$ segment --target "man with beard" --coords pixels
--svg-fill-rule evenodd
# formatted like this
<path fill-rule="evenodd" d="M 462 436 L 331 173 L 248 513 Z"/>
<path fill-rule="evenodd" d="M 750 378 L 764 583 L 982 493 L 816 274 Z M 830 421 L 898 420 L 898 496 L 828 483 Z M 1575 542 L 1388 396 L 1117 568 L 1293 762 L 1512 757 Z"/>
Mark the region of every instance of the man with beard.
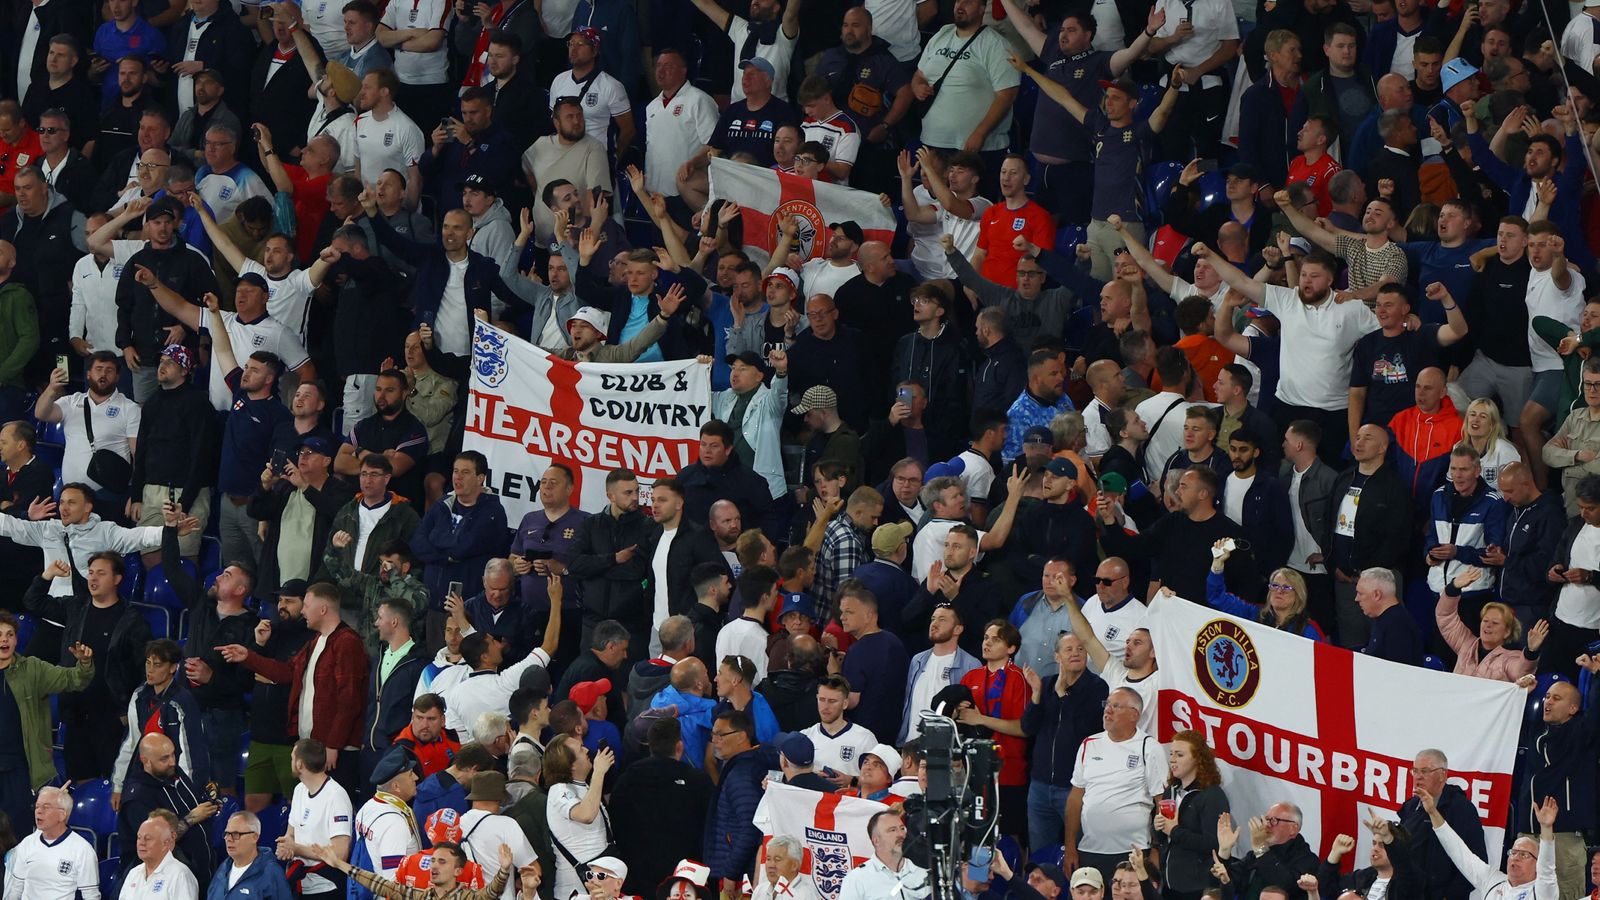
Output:
<path fill-rule="evenodd" d="M 1021 456 L 1023 438 L 1028 429 L 1037 426 L 1048 427 L 1057 414 L 1075 410 L 1072 400 L 1065 395 L 1066 371 L 1062 355 L 1048 350 L 1036 350 L 1028 359 L 1026 387 L 1013 401 L 1006 413 L 1008 420 L 1005 443 L 1001 453 L 1003 461 L 1008 464 Z"/>
<path fill-rule="evenodd" d="M 1295 533 L 1290 506 L 1288 484 L 1260 466 L 1263 439 L 1248 429 L 1241 428 L 1233 432 L 1226 444 L 1232 473 L 1224 480 L 1221 509 L 1224 515 L 1242 527 L 1262 572 L 1271 572 L 1286 564 L 1292 547 Z"/>
<path fill-rule="evenodd" d="M 212 868 L 212 842 L 207 828 L 201 825 L 216 815 L 220 807 L 217 801 L 206 799 L 205 785 L 197 785 L 177 763 L 173 742 L 164 734 L 156 732 L 145 735 L 139 742 L 139 765 L 135 767 L 118 810 L 118 835 L 123 847 L 134 847 L 136 832 L 154 810 L 168 810 L 180 820 L 183 831 L 177 845 L 185 862 L 199 883 L 208 883 Z M 139 862 L 137 856 L 127 858 L 122 867 L 125 872 Z"/>
<path fill-rule="evenodd" d="M 427 431 L 420 421 L 405 408 L 407 379 L 401 370 L 389 369 L 377 375 L 373 396 L 374 415 L 364 419 L 352 429 L 350 439 L 340 446 L 334 469 L 345 476 L 359 475 L 361 462 L 368 456 L 375 454 L 388 458 L 393 471 L 395 491 L 408 498 L 421 499 L 422 474 L 416 467 L 427 457 L 429 446 Z"/>
<path fill-rule="evenodd" d="M 652 573 L 650 557 L 639 553 L 641 546 L 649 543 L 655 523 L 639 511 L 637 475 L 626 469 L 615 469 L 607 475 L 605 488 L 608 504 L 604 510 L 587 518 L 579 529 L 572 548 L 571 574 L 581 581 L 584 600 L 582 644 L 591 647 L 596 626 L 607 620 L 618 619 L 627 625 L 629 638 L 623 642 L 624 647 L 632 644 L 634 661 L 642 660 L 649 645 L 649 608 L 643 586 L 649 584 Z"/>
<path fill-rule="evenodd" d="M 500 277 L 534 312 L 528 331 L 531 341 L 548 352 L 559 352 L 570 346 L 571 339 L 566 325 L 583 304 L 574 291 L 572 273 L 578 265 L 576 248 L 568 241 L 561 241 L 558 251 L 549 253 L 544 276 L 541 280 L 532 266 L 524 272 L 519 266 L 525 249 L 534 239 L 534 223 L 531 209 L 524 208 L 520 214 L 520 229 L 509 251 L 500 261 Z"/>
<path fill-rule="evenodd" d="M 807 260 L 800 269 L 801 282 L 807 295 L 819 294 L 832 297 L 842 285 L 861 273 L 861 269 L 854 258 L 867 242 L 864 233 L 858 224 L 852 221 L 830 223 L 828 240 L 823 257 Z M 775 249 L 764 277 L 772 275 L 779 265 L 791 260 L 784 250 L 794 244 L 797 233 L 797 221 L 791 217 L 780 224 L 779 246 Z"/>
<path fill-rule="evenodd" d="M 172 131 L 172 122 L 144 82 L 147 69 L 139 57 L 131 57 L 118 64 L 119 98 L 103 111 L 102 137 L 98 151 L 106 163 L 90 201 L 94 209 L 111 209 L 119 196 L 135 185 L 142 153 L 155 148 L 167 148 Z"/>
<path fill-rule="evenodd" d="M 250 673 L 237 664 L 226 662 L 214 648 L 230 644 L 248 644 L 259 621 L 245 606 L 255 584 L 249 565 L 228 559 L 209 590 L 182 565 L 178 539 L 183 520 L 177 508 L 169 504 L 163 509 L 162 564 L 174 596 L 189 610 L 191 625 L 186 647 L 185 671 L 194 688 L 193 692 L 202 709 L 202 727 L 209 742 L 213 772 L 232 772 L 238 765 L 237 748 L 246 726 L 245 696 L 254 685 Z M 232 795 L 235 788 L 233 779 L 226 779 L 221 790 Z"/>
<path fill-rule="evenodd" d="M 537 238 L 543 243 L 549 242 L 554 234 L 554 216 L 549 197 L 544 193 L 550 186 L 562 181 L 569 182 L 580 196 L 597 187 L 609 192 L 612 188 L 611 170 L 604 137 L 587 134 L 582 104 L 575 99 L 556 98 L 551 117 L 555 132 L 533 142 L 521 156 L 521 167 L 532 195 L 545 201 L 533 204 Z"/>
<path fill-rule="evenodd" d="M 1374 197 L 1368 201 L 1362 219 L 1363 239 L 1338 233 L 1322 227 L 1294 206 L 1286 190 L 1275 193 L 1273 199 L 1295 230 L 1314 244 L 1342 259 L 1349 266 L 1348 281 L 1350 299 L 1359 299 L 1370 304 L 1385 281 L 1404 283 L 1410 268 L 1404 249 L 1389 239 L 1389 231 L 1398 222 L 1394 204 L 1385 197 Z"/>
<path fill-rule="evenodd" d="M 141 419 L 141 408 L 116 388 L 120 372 L 117 354 L 107 349 L 98 349 L 90 357 L 84 377 L 86 391 L 65 395 L 68 378 L 67 371 L 57 369 L 35 405 L 34 415 L 42 423 L 61 422 L 66 443 L 61 472 L 64 483 L 87 483 L 94 489 L 96 501 L 107 509 L 119 509 L 124 503 L 127 483 L 109 486 L 97 484 L 88 474 L 93 454 L 109 450 L 127 461 L 132 459 Z"/>
<path fill-rule="evenodd" d="M 985 623 L 1007 615 L 1007 602 L 992 579 L 975 567 L 979 556 L 979 532 L 970 525 L 958 524 L 945 533 L 942 559 L 933 561 L 919 591 L 902 613 L 902 621 L 909 626 L 916 624 L 934 608 L 948 604 L 954 607 L 962 622 Z M 959 648 L 974 658 L 980 658 L 984 635 L 980 628 L 965 629 L 960 637 Z"/>
<path fill-rule="evenodd" d="M 1191 251 L 1196 258 L 1209 260 L 1221 278 L 1237 291 L 1268 310 L 1280 321 L 1281 368 L 1272 415 L 1281 428 L 1298 419 L 1311 419 L 1324 429 L 1318 453 L 1331 466 L 1343 465 L 1339 458 L 1349 437 L 1348 389 L 1353 348 L 1362 336 L 1380 327 L 1377 318 L 1364 303 L 1336 303 L 1332 296 L 1332 283 L 1339 269 L 1339 261 L 1321 250 L 1315 250 L 1301 260 L 1298 283 L 1294 288 L 1271 286 L 1256 281 L 1204 244 L 1196 244 Z"/>
<path fill-rule="evenodd" d="M 1493 153 L 1479 126 L 1476 116 L 1469 113 L 1472 104 L 1462 104 L 1463 117 L 1475 164 L 1482 166 L 1484 174 L 1509 194 L 1509 213 L 1531 220 L 1537 203 L 1536 185 L 1548 180 L 1554 180 L 1557 197 L 1548 211 L 1548 218 L 1564 236 L 1582 234 L 1579 207 L 1581 196 L 1582 168 L 1563 164 L 1563 160 L 1584 159 L 1583 135 L 1571 110 L 1565 106 L 1557 106 L 1553 113 L 1565 137 L 1564 142 L 1548 134 L 1536 135 L 1530 139 L 1521 170 L 1512 167 Z M 1572 241 L 1572 260 L 1580 266 L 1590 267 L 1594 261 L 1583 241 Z"/>
<path fill-rule="evenodd" d="M 356 595 L 346 594 L 344 606 L 358 620 L 354 625 L 367 641 L 370 649 L 375 647 L 376 633 L 370 619 L 377 609 L 377 600 L 391 596 L 405 596 L 417 613 L 426 608 L 426 603 L 416 604 L 426 596 L 411 590 L 396 593 L 404 572 L 391 570 L 382 559 L 409 540 L 419 525 L 420 519 L 414 508 L 389 490 L 393 470 L 386 457 L 370 454 L 361 464 L 358 478 L 359 494 L 335 514 L 331 527 L 330 547 L 324 554 L 324 564 L 340 583 Z M 371 594 L 371 578 L 377 578 L 384 588 L 375 597 Z M 363 594 L 367 595 L 364 602 L 352 602 Z M 409 564 L 410 553 L 404 554 Z"/>
<path fill-rule="evenodd" d="M 291 796 L 298 781 L 292 770 L 290 759 L 292 746 L 296 737 L 287 731 L 287 709 L 291 685 L 275 683 L 255 675 L 250 710 L 251 740 L 248 750 L 248 762 L 244 773 L 245 787 L 244 808 L 258 813 L 272 803 L 274 795 Z M 285 662 L 293 658 L 312 636 L 302 617 L 306 582 L 290 581 L 279 586 L 275 614 L 264 606 L 263 613 L 267 616 L 255 624 L 251 639 L 243 644 L 273 659 Z"/>
<path fill-rule="evenodd" d="M 426 148 L 423 132 L 395 103 L 394 94 L 400 84 L 391 69 L 377 69 L 364 75 L 356 101 L 358 115 L 355 128 L 356 175 L 366 183 L 373 183 L 384 170 L 393 169 L 404 174 L 407 187 L 407 205 L 414 208 L 420 198 L 422 181 L 419 161 Z"/>

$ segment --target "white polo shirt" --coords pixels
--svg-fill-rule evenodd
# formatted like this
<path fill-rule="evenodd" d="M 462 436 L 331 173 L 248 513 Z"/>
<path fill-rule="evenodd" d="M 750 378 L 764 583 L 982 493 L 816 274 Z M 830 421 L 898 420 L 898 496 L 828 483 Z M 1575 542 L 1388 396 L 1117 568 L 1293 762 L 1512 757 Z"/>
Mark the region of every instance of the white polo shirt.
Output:
<path fill-rule="evenodd" d="M 304 23 L 310 36 L 314 38 L 328 60 L 347 54 L 349 47 L 343 26 L 343 0 L 307 0 L 300 4 Z"/>
<path fill-rule="evenodd" d="M 407 50 L 398 45 L 391 48 L 395 74 L 403 84 L 442 84 L 448 79 L 448 39 L 434 51 L 422 52 Z M 444 30 L 454 6 L 445 0 L 393 0 L 388 5 L 380 23 L 396 30 L 413 29 Z"/>
<path fill-rule="evenodd" d="M 1234 7 L 1226 0 L 1198 0 L 1191 5 L 1180 0 L 1160 0 L 1158 7 L 1166 11 L 1166 21 L 1155 36 L 1170 37 L 1186 19 L 1195 29 L 1190 38 L 1172 46 L 1165 55 L 1165 60 L 1173 65 L 1193 67 L 1200 65 L 1217 51 L 1222 41 L 1240 39 Z M 1202 89 L 1223 84 L 1221 77 L 1213 73 L 1202 77 L 1200 85 Z"/>
<path fill-rule="evenodd" d="M 814 768 L 819 771 L 825 767 L 854 777 L 860 774 L 860 757 L 880 742 L 870 730 L 858 724 L 845 722 L 843 728 L 830 736 L 821 723 L 812 725 L 801 732 L 811 740 L 814 748 Z"/>
<path fill-rule="evenodd" d="M 221 314 L 230 339 L 236 360 L 242 367 L 252 353 L 263 350 L 272 352 L 278 356 L 286 371 L 297 369 L 307 361 L 309 355 L 295 333 L 268 313 L 253 322 L 244 322 L 234 312 L 223 310 Z M 219 365 L 211 365 L 209 380 L 209 395 L 214 408 L 221 413 L 232 407 L 233 395 L 225 380 L 226 374 Z M 209 331 L 209 313 L 203 313 L 201 319 L 205 327 L 202 331 Z"/>
<path fill-rule="evenodd" d="M 1147 734 L 1154 733 L 1156 726 L 1157 682 L 1155 671 L 1140 679 L 1132 680 L 1124 663 L 1122 652 L 1110 655 L 1099 674 L 1107 684 L 1109 692 L 1122 688 L 1127 688 L 1137 693 L 1141 699 L 1142 709 L 1138 726 L 1141 731 Z"/>
<path fill-rule="evenodd" d="M 1079 852 L 1118 854 L 1131 847 L 1149 848 L 1153 798 L 1161 793 L 1168 775 L 1167 754 L 1158 740 L 1137 729 L 1129 739 L 1119 742 L 1102 732 L 1085 739 L 1080 746 L 1071 781 L 1073 788 L 1083 788 L 1082 816 L 1083 830 L 1079 840 Z"/>
<path fill-rule="evenodd" d="M 646 139 L 646 185 L 649 190 L 668 196 L 678 196 L 675 173 L 685 162 L 707 144 L 715 130 L 719 115 L 714 99 L 687 82 L 670 100 L 660 93 L 647 105 L 645 121 Z"/>
<path fill-rule="evenodd" d="M 593 137 L 610 147 L 609 130 L 612 119 L 630 112 L 632 107 L 626 90 L 616 78 L 602 71 L 592 73 L 593 79 L 586 92 L 569 69 L 552 79 L 549 91 L 549 100 L 552 111 L 557 100 L 563 97 L 582 95 L 581 103 L 585 120 L 586 134 Z"/>
<path fill-rule="evenodd" d="M 124 877 L 118 898 L 122 900 L 197 900 L 199 893 L 197 881 L 189 868 L 178 859 L 175 853 L 168 852 L 153 872 L 149 872 L 144 864 L 135 865 Z"/>
<path fill-rule="evenodd" d="M 97 401 L 84 391 L 58 398 L 54 404 L 63 414 L 62 424 L 66 443 L 62 465 L 63 483 L 84 482 L 98 488 L 103 487 L 88 477 L 87 469 L 94 450 L 110 450 L 131 461 L 132 453 L 130 441 L 136 439 L 142 415 L 141 407 L 130 398 L 115 389 L 107 399 Z M 91 448 L 88 438 L 83 412 L 87 400 L 95 439 Z"/>
<path fill-rule="evenodd" d="M 53 841 L 46 841 L 37 830 L 21 840 L 11 853 L 6 868 L 5 900 L 72 900 L 80 895 L 85 900 L 100 898 L 98 861 L 93 847 L 81 835 L 69 830 Z"/>
<path fill-rule="evenodd" d="M 1377 318 L 1364 302 L 1352 301 L 1337 304 L 1330 298 L 1315 305 L 1304 304 L 1295 289 L 1270 285 L 1266 286 L 1262 305 L 1280 319 L 1280 375 L 1275 396 L 1287 404 L 1327 410 L 1345 410 L 1348 406 L 1348 386 L 1354 345 L 1364 335 L 1380 327 Z M 1533 315 L 1530 302 L 1530 320 Z"/>
<path fill-rule="evenodd" d="M 289 825 L 293 830 L 295 842 L 304 845 L 328 845 L 337 836 L 353 837 L 352 808 L 349 796 L 341 786 L 329 776 L 314 795 L 303 782 L 296 785 L 291 799 Z M 308 873 L 302 884 L 304 892 L 315 894 L 330 891 L 334 886 L 330 881 L 314 873 Z M 312 864 L 318 861 L 301 857 L 305 863 Z"/>
<path fill-rule="evenodd" d="M 87 341 L 92 349 L 119 352 L 115 337 L 117 321 L 116 290 L 123 266 L 114 260 L 109 260 L 104 267 L 100 266 L 91 253 L 78 259 L 72 274 L 71 305 L 69 315 L 69 338 L 81 338 Z"/>
<path fill-rule="evenodd" d="M 426 147 L 423 131 L 396 105 L 381 121 L 370 112 L 358 114 L 355 124 L 355 140 L 357 165 L 365 180 L 374 182 L 385 169 L 393 168 L 404 175 L 420 158 Z"/>
<path fill-rule="evenodd" d="M 908 859 L 902 859 L 898 871 L 891 870 L 875 855 L 847 874 L 837 896 L 837 900 L 913 900 L 930 896 L 928 872 Z"/>
<path fill-rule="evenodd" d="M 307 270 L 295 268 L 281 278 L 272 277 L 263 265 L 255 260 L 246 258 L 238 273 L 255 272 L 267 281 L 267 311 L 269 316 L 289 328 L 303 344 L 308 318 L 309 299 L 315 290 Z"/>
<path fill-rule="evenodd" d="M 480 714 L 491 711 L 509 716 L 509 698 L 519 686 L 522 673 L 533 665 L 548 667 L 550 660 L 542 648 L 534 648 L 526 657 L 501 672 L 489 670 L 472 672 L 463 665 L 460 677 L 448 685 L 440 686 L 439 680 L 449 669 L 434 677 L 433 692 L 441 695 L 446 701 L 446 725 L 453 730 L 464 733 L 469 731 Z M 471 628 L 463 636 L 473 633 Z"/>
<path fill-rule="evenodd" d="M 354 824 L 354 839 L 363 843 L 367 857 L 365 868 L 392 880 L 405 857 L 420 850 L 420 840 L 414 819 L 407 815 L 409 808 L 396 798 L 386 794 L 368 800 L 357 813 Z"/>

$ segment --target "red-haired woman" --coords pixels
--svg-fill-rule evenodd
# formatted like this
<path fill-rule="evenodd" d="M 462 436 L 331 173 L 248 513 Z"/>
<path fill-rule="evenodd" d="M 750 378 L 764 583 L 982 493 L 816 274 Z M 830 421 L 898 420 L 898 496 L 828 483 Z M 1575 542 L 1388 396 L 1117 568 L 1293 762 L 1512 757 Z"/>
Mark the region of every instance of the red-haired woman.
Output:
<path fill-rule="evenodd" d="M 1199 732 L 1186 729 L 1174 735 L 1168 754 L 1170 778 L 1156 806 L 1154 821 L 1156 843 L 1160 850 L 1163 896 L 1169 900 L 1199 900 L 1204 890 L 1216 884 L 1211 875 L 1212 855 L 1217 849 L 1217 824 L 1220 817 L 1229 811 L 1229 801 L 1221 785 L 1221 778 L 1213 752 Z"/>

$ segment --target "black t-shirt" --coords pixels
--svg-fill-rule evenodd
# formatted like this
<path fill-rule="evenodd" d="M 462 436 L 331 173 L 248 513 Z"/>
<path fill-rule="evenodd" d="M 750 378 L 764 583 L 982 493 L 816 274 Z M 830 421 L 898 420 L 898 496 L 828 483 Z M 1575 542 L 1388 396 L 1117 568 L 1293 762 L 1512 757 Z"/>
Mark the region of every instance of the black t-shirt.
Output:
<path fill-rule="evenodd" d="M 1415 379 L 1422 369 L 1437 365 L 1440 348 L 1438 339 L 1439 325 L 1425 325 L 1418 331 L 1402 331 L 1398 336 L 1388 337 L 1380 328 L 1364 336 L 1354 345 L 1349 386 L 1367 389 L 1366 403 L 1363 411 L 1362 424 L 1376 424 L 1386 427 L 1392 418 L 1401 411 L 1415 404 Z"/>
<path fill-rule="evenodd" d="M 1530 265 L 1525 255 L 1514 263 L 1506 264 L 1497 256 L 1491 257 L 1474 280 L 1463 309 L 1471 331 L 1469 338 L 1478 350 L 1491 360 L 1510 367 L 1527 367 L 1531 365 L 1528 341 L 1514 337 L 1528 334 L 1529 321 L 1525 298 L 1530 271 Z"/>
<path fill-rule="evenodd" d="M 1335 518 L 1334 522 L 1332 563 L 1334 567 L 1351 574 L 1354 542 L 1355 516 L 1359 506 L 1359 497 L 1370 476 L 1356 471 L 1350 485 L 1344 494 L 1330 497 L 1332 507 L 1330 511 Z M 1347 498 L 1351 501 L 1346 505 Z"/>
<path fill-rule="evenodd" d="M 26 772 L 28 767 L 23 744 L 20 711 L 15 697 L 3 672 L 0 672 L 0 772 L 20 769 Z"/>
<path fill-rule="evenodd" d="M 84 625 L 79 640 L 92 650 L 96 659 L 108 660 L 112 633 L 125 610 L 120 602 L 102 609 L 89 602 L 86 606 Z M 82 693 L 86 697 L 93 695 L 103 697 L 106 691 L 105 676 L 108 666 L 100 665 L 95 667 L 90 686 Z"/>
<path fill-rule="evenodd" d="M 425 426 L 409 411 L 402 410 L 392 421 L 380 415 L 374 415 L 360 421 L 353 430 L 354 445 L 359 450 L 368 450 L 381 453 L 392 449 L 405 453 L 415 461 L 413 467 L 403 476 L 397 475 L 392 481 L 391 490 L 413 501 L 422 497 L 424 469 L 423 463 L 428 456 L 429 440 Z"/>
<path fill-rule="evenodd" d="M 741 152 L 750 154 L 761 166 L 770 166 L 774 163 L 773 150 L 773 139 L 778 126 L 787 123 L 798 124 L 800 119 L 794 107 L 777 97 L 773 97 L 758 110 L 751 111 L 748 99 L 730 104 L 720 117 L 708 144 L 728 157 Z"/>

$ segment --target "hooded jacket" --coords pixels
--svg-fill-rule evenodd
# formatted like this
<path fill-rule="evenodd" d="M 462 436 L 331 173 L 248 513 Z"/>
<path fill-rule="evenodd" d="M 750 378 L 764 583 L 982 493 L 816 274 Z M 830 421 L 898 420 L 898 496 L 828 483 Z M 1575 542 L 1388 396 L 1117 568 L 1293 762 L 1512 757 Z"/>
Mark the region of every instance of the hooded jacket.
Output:
<path fill-rule="evenodd" d="M 1016 399 L 1026 386 L 1027 356 L 1018 342 L 1009 334 L 983 350 L 983 357 L 976 367 L 973 391 L 973 409 L 1005 409 Z"/>
<path fill-rule="evenodd" d="M 1460 439 L 1462 421 L 1449 395 L 1443 395 L 1437 412 L 1427 413 L 1414 405 L 1398 413 L 1387 425 L 1394 438 L 1392 451 L 1397 471 L 1409 490 L 1419 514 L 1428 513 L 1430 495 L 1443 482 L 1451 449 Z"/>
<path fill-rule="evenodd" d="M 492 205 L 483 214 L 472 218 L 474 231 L 469 245 L 471 249 L 493 260 L 499 261 L 518 256 L 512 246 L 517 232 L 503 200 L 497 197 Z"/>
<path fill-rule="evenodd" d="M 413 643 L 410 652 L 396 663 L 386 679 L 380 683 L 379 676 L 381 669 L 382 649 L 369 662 L 369 675 L 367 681 L 367 698 L 362 749 L 380 755 L 409 726 L 416 687 L 423 668 L 430 658 L 421 644 Z"/>
<path fill-rule="evenodd" d="M 135 755 L 137 744 L 144 735 L 157 729 L 173 741 L 178 767 L 200 785 L 211 780 L 210 757 L 203 730 L 200 706 L 187 687 L 186 679 L 175 678 L 161 695 L 146 682 L 131 695 L 126 708 L 128 730 L 123 739 L 111 777 L 114 792 L 122 792 L 126 780 L 144 770 Z"/>
<path fill-rule="evenodd" d="M 669 685 L 673 663 L 669 660 L 661 658 L 639 661 L 630 669 L 626 689 L 628 700 L 628 720 L 630 724 L 643 710 L 651 708 L 651 702 L 656 694 Z"/>
<path fill-rule="evenodd" d="M 511 540 L 505 512 L 499 496 L 485 491 L 472 506 L 459 505 L 453 491 L 429 509 L 411 537 L 411 548 L 418 560 L 426 564 L 424 579 L 428 589 L 433 611 L 443 611 L 450 581 L 460 581 L 464 586 L 479 584 L 487 561 L 504 553 Z"/>
<path fill-rule="evenodd" d="M 763 696 L 782 730 L 788 732 L 800 731 L 820 723 L 815 700 L 819 679 L 814 673 L 804 669 L 791 668 L 768 671 L 768 676 L 756 688 L 756 692 Z"/>
<path fill-rule="evenodd" d="M 8 667 L 0 671 L 0 678 L 16 700 L 21 724 L 20 739 L 28 765 L 30 788 L 35 791 L 57 777 L 51 746 L 56 729 L 48 697 L 58 693 L 81 691 L 91 683 L 94 671 L 92 659 L 69 668 L 52 665 L 34 657 L 23 656 L 19 652 Z"/>
<path fill-rule="evenodd" d="M 964 343 L 947 321 L 933 339 L 925 338 L 918 329 L 900 337 L 895 346 L 891 371 L 893 379 L 918 382 L 926 389 L 928 409 L 938 411 L 938 415 L 925 417 L 930 460 L 943 460 L 958 454 L 964 446 L 970 424 L 969 393 L 968 389 L 970 362 Z"/>

